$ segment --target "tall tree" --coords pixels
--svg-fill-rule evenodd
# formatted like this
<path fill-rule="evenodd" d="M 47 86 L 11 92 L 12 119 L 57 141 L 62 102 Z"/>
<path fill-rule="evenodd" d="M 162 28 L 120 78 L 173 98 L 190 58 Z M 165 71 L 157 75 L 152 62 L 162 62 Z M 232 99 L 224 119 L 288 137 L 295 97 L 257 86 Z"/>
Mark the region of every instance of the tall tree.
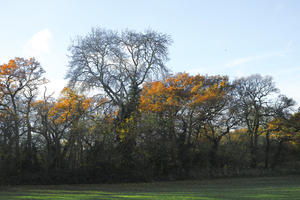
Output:
<path fill-rule="evenodd" d="M 270 108 L 272 104 L 271 100 L 272 95 L 278 91 L 271 77 L 267 76 L 263 77 L 257 74 L 247 77 L 238 79 L 234 82 L 235 88 L 235 96 L 237 100 L 236 102 L 239 108 L 240 117 L 247 128 L 249 139 L 249 145 L 251 153 L 251 166 L 255 168 L 257 164 L 258 138 L 262 133 L 259 128 L 266 123 L 266 119 L 270 117 Z"/>
<path fill-rule="evenodd" d="M 271 121 L 268 124 L 267 130 L 269 131 L 270 135 L 270 139 L 277 142 L 277 151 L 276 151 L 272 165 L 272 169 L 273 168 L 278 164 L 279 164 L 280 159 L 283 148 L 284 143 L 293 143 L 299 138 L 300 134 L 300 113 L 298 112 L 291 115 L 280 115 L 275 118 Z"/>
<path fill-rule="evenodd" d="M 142 92 L 140 108 L 144 111 L 150 111 L 158 114 L 163 122 L 162 126 L 164 127 L 162 133 L 165 138 L 172 141 L 171 145 L 173 146 L 174 152 L 173 158 L 178 157 L 183 165 L 187 165 L 189 163 L 185 159 L 191 156 L 188 152 L 193 142 L 193 138 L 195 135 L 199 135 L 200 129 L 199 127 L 208 127 L 209 122 L 214 133 L 212 134 L 206 134 L 208 138 L 211 138 L 211 141 L 216 140 L 218 143 L 222 136 L 228 133 L 232 125 L 230 116 L 223 126 L 230 126 L 221 132 L 223 133 L 217 133 L 217 129 L 221 130 L 221 126 L 217 127 L 213 127 L 213 122 L 225 109 L 227 94 L 229 87 L 227 77 L 219 76 L 202 76 L 198 75 L 192 76 L 186 73 L 180 73 L 176 75 L 169 77 L 163 81 L 158 81 L 145 84 Z M 176 155 L 176 151 L 178 151 L 178 155 Z M 224 119 L 218 119 L 222 121 Z"/>
<path fill-rule="evenodd" d="M 80 122 L 93 100 L 85 96 L 77 94 L 77 93 L 69 88 L 65 87 L 61 92 L 61 96 L 55 101 L 51 100 L 50 98 L 45 96 L 44 100 L 40 100 L 34 103 L 34 106 L 37 113 L 39 126 L 36 128 L 35 132 L 41 134 L 46 142 L 47 152 L 47 161 L 46 165 L 47 169 L 52 168 L 58 169 L 67 165 L 71 168 L 79 166 L 78 162 L 81 158 L 81 155 L 79 155 L 83 148 L 82 134 L 80 130 Z M 75 160 L 77 156 L 78 160 Z"/>
<path fill-rule="evenodd" d="M 69 64 L 69 70 L 67 74 L 70 85 L 76 85 L 86 90 L 93 89 L 97 89 L 98 94 L 103 91 L 113 104 L 119 108 L 119 118 L 121 121 L 129 116 L 131 112 L 136 111 L 141 88 L 146 79 L 150 79 L 157 75 L 164 74 L 167 70 L 165 63 L 168 59 L 168 47 L 171 42 L 170 36 L 152 31 L 140 33 L 133 31 L 124 31 L 120 33 L 105 29 L 95 28 L 86 36 L 77 38 L 70 47 L 71 58 Z"/>
<path fill-rule="evenodd" d="M 287 98 L 287 97 L 283 95 L 279 95 L 276 99 L 273 105 L 270 105 L 268 110 L 267 113 L 269 113 L 269 119 L 264 122 L 266 123 L 262 126 L 264 130 L 265 134 L 266 143 L 265 154 L 265 168 L 269 168 L 270 147 L 273 140 L 271 140 L 270 136 L 274 137 L 274 131 L 271 127 L 271 125 L 278 126 L 279 120 L 281 124 L 283 120 L 284 121 L 287 121 L 291 116 L 294 110 L 293 109 L 293 105 L 294 107 L 295 103 L 292 98 Z M 281 149 L 281 143 L 279 142 L 278 145 Z M 276 140 L 276 141 L 280 141 L 280 140 Z"/>
<path fill-rule="evenodd" d="M 33 58 L 28 59 L 20 58 L 14 58 L 16 59 L 10 60 L 8 64 L 4 64 L 0 66 L 0 109 L 6 117 L 6 119 L 12 120 L 6 130 L 10 132 L 9 137 L 14 140 L 15 153 L 15 157 L 17 162 L 17 167 L 20 167 L 20 136 L 26 134 L 27 134 L 27 140 L 26 144 L 29 155 L 29 160 L 31 160 L 31 150 L 32 146 L 31 123 L 29 117 L 31 110 L 31 102 L 36 96 L 38 92 L 38 87 L 47 81 L 42 77 L 44 71 L 39 63 Z M 25 128 L 21 129 L 23 124 Z"/>

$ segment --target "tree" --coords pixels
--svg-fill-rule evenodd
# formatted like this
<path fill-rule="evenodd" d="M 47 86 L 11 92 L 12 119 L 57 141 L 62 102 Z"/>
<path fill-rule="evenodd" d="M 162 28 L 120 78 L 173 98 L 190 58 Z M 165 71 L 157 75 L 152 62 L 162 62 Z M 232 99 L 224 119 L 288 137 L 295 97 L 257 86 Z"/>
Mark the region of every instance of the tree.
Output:
<path fill-rule="evenodd" d="M 99 94 L 103 91 L 113 104 L 118 107 L 119 113 L 119 120 L 122 121 L 130 116 L 131 112 L 136 111 L 138 104 L 139 96 L 142 84 L 147 80 L 164 73 L 168 71 L 164 63 L 168 60 L 168 47 L 171 42 L 171 38 L 167 35 L 151 31 L 147 31 L 143 33 L 139 33 L 132 31 L 124 31 L 120 33 L 105 29 L 95 28 L 86 37 L 79 37 L 73 43 L 70 48 L 71 58 L 67 75 L 70 85 L 79 87 L 86 90 L 97 89 Z"/>
<path fill-rule="evenodd" d="M 268 111 L 270 117 L 269 118 L 262 127 L 264 132 L 265 132 L 266 143 L 265 158 L 265 168 L 269 168 L 269 160 L 270 148 L 272 140 L 270 139 L 270 135 L 273 139 L 274 137 L 274 132 L 273 128 L 277 126 L 277 132 L 278 130 L 279 124 L 283 123 L 288 120 L 291 116 L 293 111 L 292 107 L 296 104 L 295 103 L 292 98 L 287 98 L 287 97 L 283 95 L 279 95 L 276 99 L 273 105 L 270 105 Z M 278 141 L 277 139 L 279 145 L 278 146 L 279 154 L 280 154 L 282 142 Z"/>
<path fill-rule="evenodd" d="M 258 138 L 258 137 L 264 132 L 260 131 L 260 127 L 266 124 L 266 119 L 270 118 L 270 107 L 272 103 L 271 100 L 272 95 L 278 91 L 271 77 L 267 76 L 263 77 L 257 74 L 244 78 L 237 79 L 234 83 L 235 87 L 235 97 L 237 100 L 236 102 L 239 108 L 240 117 L 245 126 L 247 127 L 249 139 L 249 147 L 250 147 L 252 163 L 251 166 L 255 168 L 257 165 Z"/>
<path fill-rule="evenodd" d="M 20 154 L 20 136 L 26 134 L 27 136 L 26 149 L 28 153 L 28 161 L 31 162 L 32 137 L 31 124 L 29 117 L 31 110 L 31 104 L 33 100 L 37 95 L 38 91 L 38 87 L 47 81 L 42 77 L 44 71 L 38 62 L 33 58 L 28 59 L 20 58 L 14 58 L 16 59 L 10 60 L 8 64 L 4 64 L 0 66 L 0 110 L 6 121 L 5 124 L 9 127 L 6 127 L 4 132 L 6 132 L 5 136 L 3 136 L 12 141 L 8 141 L 10 149 L 13 145 L 15 148 L 15 156 L 17 163 L 16 167 L 19 168 L 21 159 Z M 9 154 L 13 153 L 11 148 Z"/>
<path fill-rule="evenodd" d="M 201 124 L 201 128 L 203 132 L 204 137 L 210 141 L 212 145 L 211 146 L 209 153 L 210 158 L 209 159 L 211 170 L 217 168 L 219 164 L 218 162 L 217 155 L 220 143 L 223 137 L 226 136 L 234 129 L 240 124 L 240 120 L 237 114 L 238 109 L 237 109 L 233 95 L 233 86 L 227 83 L 225 88 L 223 89 L 225 93 L 220 97 L 216 99 L 210 101 L 206 103 L 203 107 L 201 111 L 202 118 L 203 120 L 199 122 Z"/>
<path fill-rule="evenodd" d="M 77 93 L 69 88 L 65 87 L 61 92 L 61 96 L 49 110 L 49 117 L 53 125 L 56 129 L 52 128 L 54 135 L 60 135 L 64 141 L 64 149 L 62 153 L 62 158 L 66 159 L 68 167 L 72 169 L 80 166 L 82 159 L 84 130 L 83 132 L 84 125 L 81 122 L 92 102 L 92 98 L 87 98 L 86 96 L 77 94 Z M 57 148 L 57 152 L 56 150 L 58 161 L 60 157 L 60 144 L 63 142 L 59 140 L 55 140 Z M 59 127 L 64 127 L 60 132 Z"/>
<path fill-rule="evenodd" d="M 75 157 L 82 158 L 79 156 L 77 156 L 83 148 L 82 142 L 82 137 L 80 129 L 80 120 L 84 115 L 87 111 L 92 101 L 92 99 L 85 97 L 87 96 L 77 94 L 77 93 L 69 88 L 65 87 L 61 92 L 61 97 L 56 101 L 52 102 L 48 102 L 46 98 L 35 103 L 35 107 L 40 115 L 41 125 L 37 132 L 43 135 L 43 136 L 47 142 L 47 149 L 48 159 L 47 167 L 51 167 L 52 164 L 55 169 L 59 168 L 63 166 L 63 160 L 67 158 L 64 163 L 69 164 L 69 167 L 78 166 Z"/>
<path fill-rule="evenodd" d="M 190 163 L 186 159 L 192 156 L 190 151 L 193 141 L 193 137 L 198 136 L 203 128 L 201 128 L 210 126 L 214 131 L 213 135 L 209 134 L 206 134 L 209 139 L 214 140 L 218 137 L 217 142 L 218 143 L 222 136 L 228 133 L 232 126 L 231 119 L 228 119 L 224 126 L 231 126 L 223 131 L 227 132 L 216 136 L 217 128 L 221 129 L 221 127 L 213 127 L 213 120 L 225 110 L 224 107 L 226 104 L 227 93 L 230 87 L 227 82 L 227 77 L 217 76 L 202 76 L 198 75 L 192 76 L 186 73 L 181 73 L 167 78 L 163 81 L 158 81 L 145 84 L 142 93 L 140 106 L 141 110 L 156 113 L 159 115 L 161 123 L 162 131 L 161 130 L 162 137 L 166 138 L 172 142 L 171 145 L 173 149 L 173 155 L 171 155 L 175 160 L 177 156 L 183 165 L 187 165 Z"/>
<path fill-rule="evenodd" d="M 269 122 L 268 125 L 267 130 L 269 131 L 270 135 L 270 139 L 277 142 L 278 144 L 277 152 L 275 153 L 274 160 L 272 166 L 273 169 L 279 162 L 283 145 L 285 143 L 294 143 L 299 136 L 300 134 L 300 114 L 299 112 L 297 113 L 292 114 L 294 115 L 285 116 L 281 115 Z"/>

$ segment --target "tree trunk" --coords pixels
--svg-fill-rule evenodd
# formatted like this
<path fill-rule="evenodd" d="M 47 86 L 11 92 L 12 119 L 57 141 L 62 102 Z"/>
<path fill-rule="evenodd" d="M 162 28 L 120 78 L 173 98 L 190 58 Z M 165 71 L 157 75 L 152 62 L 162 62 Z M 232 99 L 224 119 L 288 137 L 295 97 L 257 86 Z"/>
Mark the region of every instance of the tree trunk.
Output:
<path fill-rule="evenodd" d="M 29 117 L 29 110 L 28 108 L 26 116 L 27 132 L 27 146 L 26 153 L 27 153 L 26 157 L 26 161 L 28 165 L 29 169 L 31 169 L 33 164 L 32 159 L 33 161 L 32 156 L 32 135 L 30 122 Z"/>
<path fill-rule="evenodd" d="M 265 167 L 263 168 L 268 169 L 269 167 L 269 155 L 270 145 L 269 130 L 266 134 L 266 143 L 265 158 Z"/>
<path fill-rule="evenodd" d="M 210 163 L 211 169 L 216 169 L 217 167 L 217 152 L 219 145 L 219 140 L 214 140 L 212 146 L 210 150 Z"/>
<path fill-rule="evenodd" d="M 258 135 L 256 133 L 252 133 L 250 148 L 251 158 L 251 167 L 253 168 L 257 168 L 257 155 L 258 139 Z"/>
<path fill-rule="evenodd" d="M 277 151 L 274 157 L 274 162 L 273 160 L 272 168 L 275 168 L 278 164 L 279 163 L 281 154 L 283 141 L 281 140 L 278 145 Z"/>

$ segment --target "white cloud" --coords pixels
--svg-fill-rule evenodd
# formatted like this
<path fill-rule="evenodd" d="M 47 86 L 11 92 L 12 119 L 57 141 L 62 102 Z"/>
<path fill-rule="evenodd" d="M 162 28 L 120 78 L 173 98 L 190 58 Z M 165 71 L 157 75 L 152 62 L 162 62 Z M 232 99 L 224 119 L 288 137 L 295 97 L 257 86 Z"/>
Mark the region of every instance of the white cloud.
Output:
<path fill-rule="evenodd" d="M 249 57 L 239 58 L 235 59 L 227 63 L 225 66 L 228 68 L 234 67 L 240 65 L 250 62 L 257 60 L 263 59 L 265 57 L 263 56 L 247 56 Z"/>
<path fill-rule="evenodd" d="M 50 53 L 50 48 L 52 37 L 52 35 L 49 29 L 44 29 L 34 34 L 27 42 L 23 48 L 23 55 L 27 57 L 36 57 L 40 59 L 44 56 Z"/>
<path fill-rule="evenodd" d="M 60 93 L 65 86 L 67 86 L 67 83 L 68 81 L 64 79 L 51 79 L 50 78 L 49 83 L 46 84 L 47 89 L 47 93 L 48 95 L 53 94 L 53 97 L 58 97 Z"/>
<path fill-rule="evenodd" d="M 269 59 L 268 58 L 280 56 L 280 57 L 285 56 L 286 56 L 286 50 L 283 50 L 285 51 L 271 53 L 259 55 L 254 56 L 250 56 L 241 58 L 237 58 L 232 60 L 226 64 L 225 65 L 226 68 L 232 68 L 236 66 L 242 65 L 247 63 L 259 60 Z"/>
<path fill-rule="evenodd" d="M 291 49 L 293 44 L 293 41 L 291 40 L 290 39 L 287 43 L 285 48 L 281 51 L 265 53 L 263 54 L 238 58 L 232 60 L 226 64 L 225 65 L 226 68 L 232 68 L 236 66 L 242 65 L 247 63 L 259 60 L 262 60 L 274 57 L 282 57 L 287 56 L 287 55 Z"/>

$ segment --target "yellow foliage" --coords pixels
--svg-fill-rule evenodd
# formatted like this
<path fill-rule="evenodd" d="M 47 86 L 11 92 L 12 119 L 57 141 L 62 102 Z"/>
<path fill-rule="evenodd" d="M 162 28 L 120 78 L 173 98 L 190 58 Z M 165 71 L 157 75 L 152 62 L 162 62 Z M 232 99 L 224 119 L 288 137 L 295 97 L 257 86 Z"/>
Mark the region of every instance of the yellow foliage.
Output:
<path fill-rule="evenodd" d="M 297 114 L 294 114 L 290 119 L 276 118 L 272 120 L 272 121 L 268 123 L 267 131 L 271 132 L 270 133 L 270 138 L 274 140 L 290 142 L 293 142 L 299 133 L 299 129 L 298 131 L 296 127 L 298 122 L 298 125 L 300 121 L 294 121 Z"/>
<path fill-rule="evenodd" d="M 120 122 L 119 128 L 118 126 L 117 130 L 119 133 L 119 138 L 122 143 L 125 140 L 126 136 L 130 134 L 130 133 L 132 134 L 135 130 L 136 128 L 135 123 L 135 119 L 133 115 L 129 116 L 131 117 L 125 118 L 125 119 L 121 124 Z"/>
<path fill-rule="evenodd" d="M 16 71 L 19 67 L 16 64 L 15 60 L 10 60 L 8 64 L 6 64 L 0 65 L 0 75 L 7 75 L 11 74 Z"/>
<path fill-rule="evenodd" d="M 61 92 L 61 96 L 50 109 L 49 112 L 49 117 L 50 119 L 54 119 L 55 124 L 63 123 L 69 120 L 74 117 L 79 116 L 83 113 L 88 109 L 92 102 L 92 99 L 88 98 L 83 95 L 79 95 L 69 88 L 65 87 Z"/>
<path fill-rule="evenodd" d="M 221 97 L 225 94 L 223 89 L 227 87 L 227 78 L 218 76 L 208 77 L 198 75 L 192 76 L 186 73 L 181 73 L 170 77 L 163 81 L 158 81 L 145 84 L 143 88 L 142 93 L 140 100 L 140 108 L 142 111 L 163 112 L 167 111 L 174 112 L 180 109 L 185 106 L 193 107 L 200 105 L 205 102 L 213 99 Z"/>

